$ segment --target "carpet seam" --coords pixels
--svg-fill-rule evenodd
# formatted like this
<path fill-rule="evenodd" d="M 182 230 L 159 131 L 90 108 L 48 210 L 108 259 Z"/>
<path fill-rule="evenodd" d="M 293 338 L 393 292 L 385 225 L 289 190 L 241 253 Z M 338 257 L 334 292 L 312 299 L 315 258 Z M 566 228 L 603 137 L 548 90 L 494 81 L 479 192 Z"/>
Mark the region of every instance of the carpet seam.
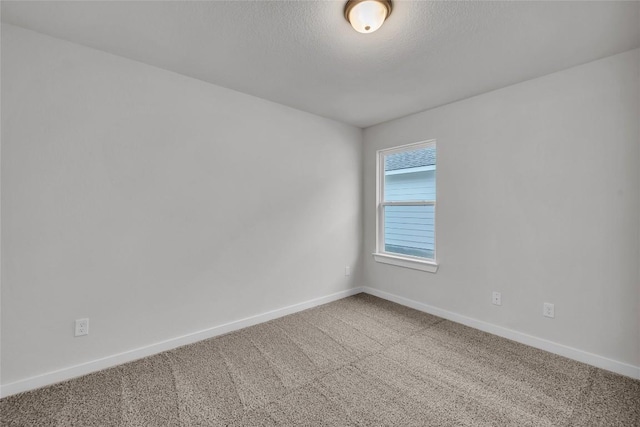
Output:
<path fill-rule="evenodd" d="M 214 342 L 213 344 L 216 352 L 222 360 L 225 366 L 227 374 L 228 374 L 231 381 L 233 385 L 234 390 L 239 402 L 242 404 L 243 409 L 246 409 L 245 400 L 240 394 L 238 384 L 227 359 L 219 348 L 219 344 Z M 216 340 L 213 337 L 212 340 Z"/>
<path fill-rule="evenodd" d="M 165 360 L 168 365 L 171 372 L 171 378 L 174 392 L 175 396 L 175 407 L 179 424 L 180 426 L 184 425 L 182 418 L 182 412 L 180 409 L 180 399 L 178 391 L 177 381 L 176 376 L 176 372 L 168 351 L 161 354 Z"/>
<path fill-rule="evenodd" d="M 325 377 L 338 371 L 348 366 L 356 368 L 354 364 L 368 358 L 379 354 L 385 351 L 389 348 L 402 342 L 409 339 L 409 338 L 446 320 L 437 316 L 433 316 L 439 319 L 437 322 L 428 325 L 410 334 L 398 341 L 391 343 L 386 346 L 382 345 L 382 349 L 362 356 L 350 362 L 347 362 L 329 371 L 323 373 L 305 383 L 295 387 L 280 396 L 276 399 L 271 400 L 260 406 L 253 408 L 253 410 L 264 409 L 269 405 L 279 400 L 308 385 L 318 381 Z M 287 332 L 278 325 L 275 325 L 281 329 L 299 348 L 299 345 L 291 338 Z M 331 337 L 329 337 L 343 348 L 344 346 Z M 319 330 L 324 334 L 328 336 L 325 332 L 316 327 Z M 312 324 L 305 319 L 301 319 L 310 324 Z M 306 354 L 302 348 L 300 348 L 302 352 Z M 353 425 L 358 425 L 355 421 Z"/>
<path fill-rule="evenodd" d="M 370 315 L 364 310 L 360 310 L 357 305 L 354 310 L 370 319 L 379 324 L 383 326 L 393 330 L 399 333 L 401 333 L 404 331 L 393 328 L 393 326 L 387 325 L 384 324 L 374 317 Z M 424 315 L 429 313 L 424 313 L 409 307 L 402 306 L 396 303 L 390 302 L 391 304 L 395 304 L 406 309 L 410 310 L 415 311 Z M 447 320 L 439 317 L 439 316 L 428 314 L 431 316 L 439 318 L 443 320 Z M 362 294 L 355 294 L 354 297 Z M 367 295 L 369 294 L 363 293 Z M 357 298 L 360 299 L 362 298 Z"/>
<path fill-rule="evenodd" d="M 245 339 L 247 339 L 253 348 L 255 348 L 258 352 L 263 357 L 267 364 L 277 377 L 280 382 L 281 386 L 286 390 L 287 387 L 286 387 L 282 378 L 279 374 L 277 369 L 270 359 L 262 349 L 249 337 Z"/>
<path fill-rule="evenodd" d="M 587 404 L 586 403 L 589 395 L 594 386 L 595 378 L 598 368 L 590 367 L 589 370 L 589 375 L 586 383 L 580 391 L 579 398 L 577 402 L 572 406 L 572 412 L 565 425 L 565 427 L 569 427 L 574 425 L 575 411 Z"/>

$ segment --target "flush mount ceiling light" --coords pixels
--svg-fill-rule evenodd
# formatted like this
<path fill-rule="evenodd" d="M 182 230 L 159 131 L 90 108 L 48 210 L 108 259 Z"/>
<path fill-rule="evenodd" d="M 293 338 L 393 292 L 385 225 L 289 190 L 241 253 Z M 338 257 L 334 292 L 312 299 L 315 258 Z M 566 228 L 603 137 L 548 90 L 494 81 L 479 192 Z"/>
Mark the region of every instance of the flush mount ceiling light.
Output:
<path fill-rule="evenodd" d="M 386 19 L 391 14 L 392 8 L 391 0 L 348 0 L 345 6 L 344 13 L 345 17 L 355 30 L 361 33 L 371 33 L 380 28 Z"/>

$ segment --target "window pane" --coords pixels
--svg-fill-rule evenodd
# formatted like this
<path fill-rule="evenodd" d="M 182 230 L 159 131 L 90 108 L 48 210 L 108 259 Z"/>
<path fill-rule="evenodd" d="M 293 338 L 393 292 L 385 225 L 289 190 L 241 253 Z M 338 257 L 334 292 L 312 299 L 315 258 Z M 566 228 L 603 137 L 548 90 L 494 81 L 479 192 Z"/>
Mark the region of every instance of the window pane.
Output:
<path fill-rule="evenodd" d="M 402 152 L 385 156 L 385 164 L 384 201 L 436 200 L 436 149 L 434 147 Z"/>
<path fill-rule="evenodd" d="M 434 259 L 434 236 L 435 232 L 434 221 L 435 206 L 384 206 L 384 226 L 385 252 L 415 256 Z"/>

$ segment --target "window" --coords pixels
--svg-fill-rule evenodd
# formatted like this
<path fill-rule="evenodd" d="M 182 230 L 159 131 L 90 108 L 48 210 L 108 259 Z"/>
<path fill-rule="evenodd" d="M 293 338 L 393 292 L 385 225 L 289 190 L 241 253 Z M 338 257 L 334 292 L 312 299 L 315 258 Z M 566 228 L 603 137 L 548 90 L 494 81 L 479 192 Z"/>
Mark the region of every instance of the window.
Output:
<path fill-rule="evenodd" d="M 427 141 L 378 151 L 377 178 L 378 185 L 377 212 L 377 247 L 374 255 L 375 261 L 432 272 L 437 271 L 435 238 L 436 188 L 436 148 L 435 141 Z"/>

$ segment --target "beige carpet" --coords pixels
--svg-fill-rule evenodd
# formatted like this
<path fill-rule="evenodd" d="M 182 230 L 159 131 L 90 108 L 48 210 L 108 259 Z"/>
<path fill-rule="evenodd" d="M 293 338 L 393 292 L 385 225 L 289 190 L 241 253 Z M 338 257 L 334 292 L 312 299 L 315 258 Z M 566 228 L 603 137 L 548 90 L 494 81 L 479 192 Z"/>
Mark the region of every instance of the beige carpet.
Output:
<path fill-rule="evenodd" d="M 1 426 L 322 426 L 640 426 L 640 382 L 620 376 L 394 304 L 365 294 L 361 294 L 333 303 L 43 389 L 6 398 L 0 401 Z"/>

